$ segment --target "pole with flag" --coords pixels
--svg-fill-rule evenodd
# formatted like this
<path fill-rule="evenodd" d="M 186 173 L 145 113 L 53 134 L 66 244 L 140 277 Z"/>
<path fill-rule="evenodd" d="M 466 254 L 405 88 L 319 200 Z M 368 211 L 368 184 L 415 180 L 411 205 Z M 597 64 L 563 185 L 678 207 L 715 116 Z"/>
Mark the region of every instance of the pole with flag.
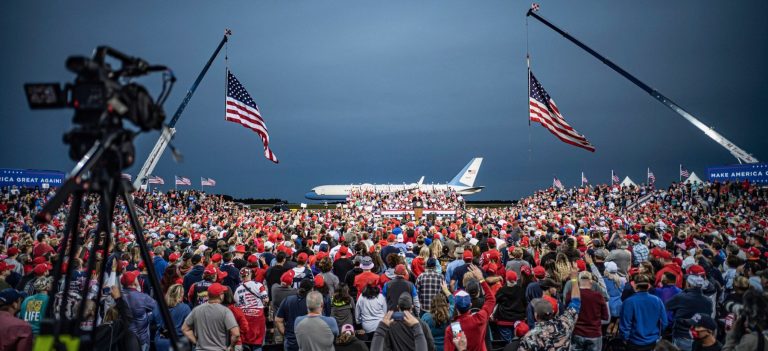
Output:
<path fill-rule="evenodd" d="M 679 164 L 679 182 L 683 181 L 682 180 L 682 164 Z"/>
<path fill-rule="evenodd" d="M 588 184 L 588 180 L 585 176 L 583 170 L 581 173 L 581 184 L 582 188 L 585 184 Z"/>

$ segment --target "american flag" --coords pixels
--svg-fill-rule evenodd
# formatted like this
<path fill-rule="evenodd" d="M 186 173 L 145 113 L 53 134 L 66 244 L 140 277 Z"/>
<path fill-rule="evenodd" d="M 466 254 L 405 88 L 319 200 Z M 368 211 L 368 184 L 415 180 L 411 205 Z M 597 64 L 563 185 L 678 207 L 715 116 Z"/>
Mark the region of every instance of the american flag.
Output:
<path fill-rule="evenodd" d="M 554 177 L 553 182 L 553 187 L 559 189 L 563 189 L 563 186 L 561 182 L 558 178 Z"/>
<path fill-rule="evenodd" d="M 126 173 L 121 173 L 121 178 L 130 181 L 132 180 L 132 176 L 130 174 Z"/>
<path fill-rule="evenodd" d="M 148 184 L 158 184 L 162 185 L 164 184 L 164 180 L 161 177 L 157 176 L 150 176 L 147 181 Z"/>
<path fill-rule="evenodd" d="M 588 184 L 588 180 L 585 176 L 583 172 L 582 171 L 581 180 L 582 185 L 584 184 Z"/>
<path fill-rule="evenodd" d="M 647 176 L 649 183 L 654 184 L 656 179 L 654 174 L 649 169 L 647 175 Z"/>
<path fill-rule="evenodd" d="M 680 177 L 684 178 L 688 178 L 690 175 L 688 170 L 686 169 L 681 165 L 680 168 Z"/>
<path fill-rule="evenodd" d="M 175 185 L 192 185 L 191 181 L 189 178 L 183 177 L 175 176 Z"/>
<path fill-rule="evenodd" d="M 611 174 L 612 174 L 611 177 L 613 183 L 619 183 L 620 181 L 619 177 L 612 171 Z"/>
<path fill-rule="evenodd" d="M 269 135 L 264 121 L 261 116 L 258 108 L 253 99 L 242 85 L 230 71 L 227 71 L 227 76 L 226 111 L 225 120 L 234 122 L 254 131 L 261 137 L 264 148 L 264 154 L 266 158 L 275 163 L 279 163 L 277 158 L 269 147 Z"/>
<path fill-rule="evenodd" d="M 594 152 L 595 149 L 584 136 L 573 129 L 564 119 L 555 103 L 534 76 L 532 72 L 529 72 L 529 101 L 530 121 L 538 122 L 563 142 Z"/>
<path fill-rule="evenodd" d="M 201 186 L 214 186 L 216 185 L 216 181 L 214 179 L 210 178 L 201 177 Z"/>

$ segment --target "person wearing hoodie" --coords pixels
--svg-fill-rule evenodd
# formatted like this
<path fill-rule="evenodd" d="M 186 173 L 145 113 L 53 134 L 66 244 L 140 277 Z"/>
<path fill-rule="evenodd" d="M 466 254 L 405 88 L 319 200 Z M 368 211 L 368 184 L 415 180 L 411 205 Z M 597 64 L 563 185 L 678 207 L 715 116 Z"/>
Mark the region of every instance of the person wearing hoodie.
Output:
<path fill-rule="evenodd" d="M 331 317 L 335 318 L 337 322 L 337 325 L 341 326 L 349 324 L 354 324 L 354 301 L 349 294 L 347 285 L 342 283 L 335 292 L 330 302 L 331 308 Z"/>
<path fill-rule="evenodd" d="M 664 266 L 656 272 L 655 279 L 655 286 L 661 286 L 661 281 L 663 277 L 665 272 L 670 272 L 676 276 L 676 284 L 678 288 L 682 288 L 684 279 L 682 270 L 680 266 L 676 263 L 672 261 L 672 257 L 671 252 L 661 249 L 654 254 Z"/>
<path fill-rule="evenodd" d="M 681 293 L 675 296 L 666 303 L 666 309 L 673 313 L 673 340 L 675 345 L 682 351 L 691 351 L 693 341 L 689 332 L 691 326 L 689 321 L 695 314 L 700 313 L 710 315 L 714 312 L 712 302 L 708 297 L 704 295 L 702 290 L 708 283 L 701 275 L 691 274 L 686 277 L 686 289 Z"/>
<path fill-rule="evenodd" d="M 368 340 L 372 340 L 374 333 L 387 310 L 387 305 L 385 297 L 381 294 L 376 281 L 371 281 L 362 292 L 362 294 L 358 299 L 355 308 L 355 319 L 358 324 L 361 324 L 368 337 Z"/>
<path fill-rule="evenodd" d="M 526 315 L 527 302 L 525 298 L 525 293 L 526 287 L 518 284 L 518 276 L 513 269 L 506 272 L 506 285 L 500 289 L 495 296 L 497 306 L 493 318 L 496 322 L 497 327 L 500 335 L 507 343 L 511 342 L 514 337 L 514 326 L 517 321 L 525 321 Z"/>
<path fill-rule="evenodd" d="M 196 254 L 191 257 L 192 268 L 184 275 L 183 283 L 184 291 L 189 291 L 194 284 L 203 280 L 203 275 L 205 268 L 202 262 L 202 255 Z M 187 298 L 186 302 L 190 302 Z"/>

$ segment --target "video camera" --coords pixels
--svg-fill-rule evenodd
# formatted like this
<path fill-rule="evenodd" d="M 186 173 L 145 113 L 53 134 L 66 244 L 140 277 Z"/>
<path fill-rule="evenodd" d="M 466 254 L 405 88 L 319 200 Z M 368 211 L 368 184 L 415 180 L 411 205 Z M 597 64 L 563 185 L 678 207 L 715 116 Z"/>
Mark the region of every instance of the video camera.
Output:
<path fill-rule="evenodd" d="M 69 107 L 76 110 L 72 121 L 77 125 L 63 137 L 64 143 L 70 146 L 69 155 L 71 159 L 77 161 L 83 158 L 97 140 L 104 140 L 114 133 L 113 144 L 105 158 L 112 166 L 107 169 L 113 173 L 133 165 L 135 153 L 133 143 L 134 133 L 124 128 L 122 121 L 127 119 L 143 131 L 158 130 L 162 128 L 165 116 L 162 106 L 170 93 L 175 78 L 170 70 L 165 66 L 151 65 L 142 59 L 130 56 L 106 46 L 100 46 L 95 49 L 93 57 L 71 56 L 66 60 L 66 68 L 77 75 L 73 83 L 66 83 L 63 87 L 58 83 L 29 83 L 24 86 L 30 109 L 45 109 Z M 152 72 L 164 72 L 163 90 L 155 101 L 144 86 L 127 81 L 131 78 L 142 76 Z M 115 71 L 106 60 L 107 56 L 120 61 L 121 67 Z"/>

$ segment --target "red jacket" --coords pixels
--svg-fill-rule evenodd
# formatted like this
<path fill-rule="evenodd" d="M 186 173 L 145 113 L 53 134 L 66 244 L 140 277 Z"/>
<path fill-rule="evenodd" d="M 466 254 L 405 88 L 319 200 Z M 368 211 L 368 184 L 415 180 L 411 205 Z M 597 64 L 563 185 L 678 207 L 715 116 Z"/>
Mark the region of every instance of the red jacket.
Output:
<path fill-rule="evenodd" d="M 243 339 L 252 339 L 251 332 L 248 321 L 242 310 L 234 305 L 229 305 L 228 307 L 233 314 L 238 324 L 239 330 L 241 336 L 238 341 L 236 345 L 242 345 Z M 228 338 L 229 336 L 229 332 L 227 332 Z"/>
<path fill-rule="evenodd" d="M 680 266 L 674 263 L 668 263 L 661 269 L 656 273 L 655 281 L 655 285 L 660 288 L 661 282 L 665 272 L 669 272 L 673 273 L 676 277 L 676 286 L 682 289 L 683 278 L 684 278 L 682 270 Z"/>
<path fill-rule="evenodd" d="M 494 294 L 492 294 L 490 286 L 484 281 L 481 285 L 485 295 L 485 301 L 480 311 L 473 313 L 465 313 L 458 316 L 455 320 L 460 322 L 461 328 L 467 339 L 467 351 L 486 351 L 485 337 L 487 330 L 489 317 L 494 309 L 496 301 Z M 453 333 L 450 325 L 445 329 L 444 342 L 444 351 L 455 351 L 455 346 L 453 343 Z"/>

